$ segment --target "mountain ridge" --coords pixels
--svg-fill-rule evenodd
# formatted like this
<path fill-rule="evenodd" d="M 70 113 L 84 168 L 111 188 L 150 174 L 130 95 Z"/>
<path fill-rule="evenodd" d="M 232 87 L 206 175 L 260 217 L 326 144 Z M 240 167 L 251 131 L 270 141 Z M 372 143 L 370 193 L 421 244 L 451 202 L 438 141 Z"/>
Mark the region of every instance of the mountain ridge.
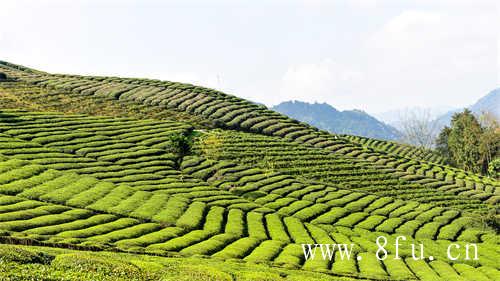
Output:
<path fill-rule="evenodd" d="M 453 115 L 464 110 L 465 108 L 469 109 L 478 116 L 486 112 L 491 113 L 495 116 L 497 120 L 500 120 L 500 88 L 496 88 L 478 100 L 470 106 L 463 108 L 452 110 L 436 118 L 436 122 L 442 127 L 449 126 Z"/>
<path fill-rule="evenodd" d="M 400 138 L 400 132 L 395 128 L 379 120 L 365 112 L 357 109 L 340 111 L 326 103 L 310 103 L 294 100 L 281 103 L 271 108 L 290 117 L 310 124 L 324 130 L 339 134 L 348 134 L 387 140 L 396 140 Z"/>

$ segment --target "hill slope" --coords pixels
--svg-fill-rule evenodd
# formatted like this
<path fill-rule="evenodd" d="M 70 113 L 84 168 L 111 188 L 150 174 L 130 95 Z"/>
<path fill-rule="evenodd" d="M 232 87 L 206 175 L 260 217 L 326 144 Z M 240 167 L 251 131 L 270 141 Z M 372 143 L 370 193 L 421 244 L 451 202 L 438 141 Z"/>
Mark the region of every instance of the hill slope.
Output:
<path fill-rule="evenodd" d="M 365 112 L 357 110 L 343 111 L 338 111 L 333 107 L 325 103 L 321 104 L 317 103 L 312 104 L 298 101 L 283 102 L 271 108 L 292 118 L 308 123 L 318 128 L 334 133 L 343 134 L 348 134 L 388 140 L 398 140 L 401 134 L 394 128 L 379 121 Z"/>
<path fill-rule="evenodd" d="M 498 257 L 500 249 L 497 230 L 485 224 L 484 214 L 498 209 L 499 185 L 497 181 L 420 159 L 424 152 L 409 153 L 412 149 L 400 150 L 373 142 L 325 132 L 241 99 L 213 90 L 185 84 L 155 80 L 48 74 L 4 63 L 1 70 L 18 81 L 0 83 L 0 239 L 5 242 L 72 248 L 80 250 L 131 252 L 143 256 L 131 259 L 148 260 L 147 255 L 201 257 L 217 264 L 220 260 L 244 262 L 244 269 L 273 273 L 275 269 L 251 266 L 255 262 L 281 269 L 266 280 L 309 280 L 302 273 L 320 272 L 322 280 L 348 278 L 378 280 L 496 280 L 499 273 Z M 342 260 L 337 252 L 333 260 L 323 259 L 304 260 L 303 243 L 353 243 L 353 254 L 362 258 Z M 390 245 L 399 234 L 409 238 L 400 249 L 401 260 L 376 260 L 376 240 L 379 235 L 387 236 Z M 446 256 L 447 244 L 458 243 L 463 249 L 466 243 L 478 243 L 479 261 L 450 261 Z M 263 280 L 263 276 L 241 277 L 240 269 L 230 266 L 218 265 L 217 276 L 233 276 L 229 280 Z M 424 243 L 426 250 L 436 259 L 414 260 L 411 256 L 410 243 Z M 40 267 L 51 272 L 61 264 L 56 257 Z M 18 260 L 4 266 L 11 272 L 23 267 Z M 65 272 L 72 272 L 76 267 L 62 263 Z M 153 263 L 168 263 L 169 258 L 162 259 L 149 260 Z M 299 273 L 285 271 L 282 268 L 300 269 Z M 0 250 L 0 260 L 7 258 Z M 136 263 L 151 268 L 152 264 Z"/>

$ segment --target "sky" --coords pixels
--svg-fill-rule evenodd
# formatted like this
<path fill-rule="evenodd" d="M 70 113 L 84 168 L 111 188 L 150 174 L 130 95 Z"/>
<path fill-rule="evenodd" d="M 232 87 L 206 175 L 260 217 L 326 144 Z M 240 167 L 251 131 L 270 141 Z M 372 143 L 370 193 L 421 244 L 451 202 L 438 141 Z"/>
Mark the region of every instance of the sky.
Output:
<path fill-rule="evenodd" d="M 311 102 L 326 102 L 341 110 L 357 108 L 371 113 L 377 113 L 411 107 L 453 108 L 467 106 L 500 85 L 500 6 L 494 0 L 426 0 L 404 1 L 360 0 L 328 1 L 324 0 L 182 1 L 98 1 L 0 0 L 0 59 L 50 72 L 61 73 L 151 78 L 190 83 L 218 89 L 228 93 L 270 106 L 289 99 Z"/>

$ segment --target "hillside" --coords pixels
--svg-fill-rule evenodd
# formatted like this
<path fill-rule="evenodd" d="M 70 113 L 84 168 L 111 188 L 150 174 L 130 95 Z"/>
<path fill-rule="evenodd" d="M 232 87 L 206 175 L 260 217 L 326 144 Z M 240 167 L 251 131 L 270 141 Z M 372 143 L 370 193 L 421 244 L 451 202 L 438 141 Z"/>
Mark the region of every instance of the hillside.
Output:
<path fill-rule="evenodd" d="M 50 74 L 7 63 L 0 63 L 0 71 L 17 80 L 0 83 L 0 238 L 3 243 L 29 246 L 0 246 L 0 270 L 13 280 L 48 272 L 52 278 L 88 278 L 88 271 L 104 272 L 101 280 L 193 280 L 458 280 L 498 280 L 500 248 L 494 222 L 500 198 L 498 181 L 439 164 L 425 151 L 393 143 L 326 132 L 239 98 L 215 90 L 182 83 L 143 79 Z M 313 244 L 352 243 L 355 258 L 343 259 L 337 251 L 332 259 L 304 259 L 302 245 Z M 464 248 L 466 243 L 477 243 L 479 250 L 479 260 L 448 260 L 446 252 L 449 242 Z M 387 236 L 390 259 L 376 260 L 377 236 Z M 424 243 L 427 258 L 419 261 L 412 258 L 410 243 Z M 408 237 L 399 250 L 400 259 L 393 259 L 395 238 L 400 235 Z"/>
<path fill-rule="evenodd" d="M 398 140 L 401 134 L 393 127 L 382 122 L 362 111 L 358 110 L 351 110 L 339 111 L 330 105 L 325 103 L 321 104 L 317 103 L 312 104 L 298 101 L 283 102 L 271 108 L 292 118 L 293 118 L 312 125 L 316 127 L 333 133 L 354 135 L 380 139 L 389 140 Z"/>

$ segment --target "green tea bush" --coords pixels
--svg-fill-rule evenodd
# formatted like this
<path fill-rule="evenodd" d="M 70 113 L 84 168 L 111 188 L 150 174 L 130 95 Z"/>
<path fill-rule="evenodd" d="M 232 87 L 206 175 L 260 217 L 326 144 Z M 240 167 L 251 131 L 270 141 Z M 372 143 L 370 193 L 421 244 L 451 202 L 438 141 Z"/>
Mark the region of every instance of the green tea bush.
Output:
<path fill-rule="evenodd" d="M 120 240 L 115 243 L 119 248 L 144 247 L 148 245 L 157 244 L 168 241 L 185 233 L 184 229 L 177 227 L 167 227 L 157 231 L 148 233 L 136 238 L 132 238 Z"/>
<path fill-rule="evenodd" d="M 225 209 L 221 207 L 216 206 L 212 207 L 211 207 L 205 219 L 205 223 L 203 229 L 214 234 L 222 232 L 224 225 L 223 226 L 224 221 L 224 217 Z"/>
<path fill-rule="evenodd" d="M 285 227 L 279 215 L 277 214 L 269 214 L 265 216 L 265 217 L 268 233 L 272 240 L 284 241 L 285 242 L 290 242 L 290 239 L 285 229 Z"/>
<path fill-rule="evenodd" d="M 107 233 L 117 230 L 126 228 L 135 225 L 139 223 L 137 220 L 129 218 L 120 218 L 120 219 L 107 223 L 101 224 L 86 228 L 77 230 L 71 230 L 62 232 L 56 235 L 59 237 L 66 238 L 85 238 L 93 236 L 101 235 Z"/>
<path fill-rule="evenodd" d="M 101 224 L 104 224 L 117 219 L 117 217 L 113 215 L 105 214 L 98 214 L 91 217 L 54 225 L 43 226 L 27 230 L 24 231 L 29 234 L 50 235 L 54 235 L 61 232 L 86 228 Z"/>
<path fill-rule="evenodd" d="M 187 255 L 210 255 L 221 250 L 226 246 L 238 239 L 238 237 L 233 234 L 229 233 L 222 234 L 216 235 L 206 240 L 183 249 L 180 252 Z"/>
<path fill-rule="evenodd" d="M 12 262 L 24 264 L 39 263 L 45 264 L 50 262 L 54 258 L 46 253 L 29 250 L 23 249 L 22 248 L 9 245 L 0 245 L 0 264 L 3 263 Z"/>
<path fill-rule="evenodd" d="M 205 240 L 209 238 L 212 234 L 206 231 L 202 230 L 194 230 L 182 236 L 177 237 L 162 243 L 152 244 L 146 247 L 146 250 L 152 250 L 173 251 L 179 251 L 190 246 Z"/>
<path fill-rule="evenodd" d="M 250 237 L 254 237 L 258 239 L 268 239 L 264 222 L 264 216 L 262 213 L 256 212 L 248 212 L 246 217 L 247 221 L 248 233 Z"/>
<path fill-rule="evenodd" d="M 203 220 L 205 212 L 207 208 L 205 203 L 199 202 L 193 202 L 181 216 L 177 219 L 176 224 L 177 226 L 182 227 L 188 229 L 194 229 L 200 226 Z"/>
<path fill-rule="evenodd" d="M 102 243 L 109 243 L 121 240 L 127 239 L 131 239 L 145 235 L 159 230 L 160 226 L 155 223 L 141 223 L 143 224 L 134 225 L 123 229 L 117 230 L 104 234 L 90 237 L 88 241 L 94 241 Z"/>
<path fill-rule="evenodd" d="M 282 249 L 286 244 L 286 242 L 274 240 L 266 240 L 258 246 L 248 255 L 244 259 L 244 260 L 257 263 L 268 262 L 272 261 L 280 253 Z"/>
<path fill-rule="evenodd" d="M 221 258 L 226 259 L 238 258 L 242 258 L 252 251 L 256 247 L 260 244 L 261 241 L 262 240 L 250 237 L 246 237 L 238 240 L 230 244 L 222 250 L 213 255 L 213 257 Z"/>
<path fill-rule="evenodd" d="M 295 243 L 302 244 L 314 244 L 315 242 L 310 236 L 307 230 L 304 225 L 299 219 L 292 217 L 285 217 L 283 220 L 284 223 L 288 232 Z"/>
<path fill-rule="evenodd" d="M 50 265 L 53 267 L 62 270 L 85 272 L 89 276 L 104 276 L 119 279 L 125 279 L 130 276 L 140 276 L 142 272 L 138 267 L 127 262 L 106 257 L 106 258 L 96 256 L 91 254 L 81 253 L 72 253 L 70 254 L 63 254 L 57 255 Z"/>

